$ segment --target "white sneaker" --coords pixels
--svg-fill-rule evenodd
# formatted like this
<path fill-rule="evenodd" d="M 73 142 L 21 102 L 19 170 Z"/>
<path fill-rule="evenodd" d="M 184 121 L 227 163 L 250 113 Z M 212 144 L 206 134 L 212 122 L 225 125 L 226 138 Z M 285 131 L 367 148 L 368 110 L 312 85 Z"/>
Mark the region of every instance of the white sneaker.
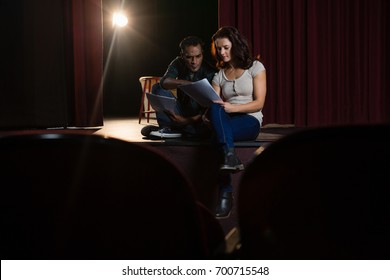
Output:
<path fill-rule="evenodd" d="M 154 137 L 163 138 L 178 138 L 182 137 L 182 134 L 179 132 L 173 131 L 169 128 L 163 128 L 157 131 L 154 131 L 150 132 L 150 136 Z"/>

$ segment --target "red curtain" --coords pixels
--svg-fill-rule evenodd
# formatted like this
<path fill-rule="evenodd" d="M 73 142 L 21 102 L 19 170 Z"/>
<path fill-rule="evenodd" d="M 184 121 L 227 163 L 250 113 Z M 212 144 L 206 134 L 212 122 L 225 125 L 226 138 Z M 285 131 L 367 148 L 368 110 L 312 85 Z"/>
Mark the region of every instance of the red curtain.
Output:
<path fill-rule="evenodd" d="M 389 27 L 390 8 L 387 0 L 219 0 L 219 26 L 232 25 L 237 27 L 251 42 L 254 55 L 259 54 L 267 70 L 267 97 L 264 109 L 264 124 L 269 123 L 294 124 L 298 126 L 318 126 L 347 124 L 390 123 L 389 62 Z"/>
<path fill-rule="evenodd" d="M 72 101 L 71 108 L 74 108 L 74 125 L 79 127 L 92 126 L 99 126 L 103 125 L 102 83 L 103 73 L 103 35 L 102 0 L 65 0 L 64 5 L 66 16 L 67 57 L 68 89 L 68 96 Z"/>

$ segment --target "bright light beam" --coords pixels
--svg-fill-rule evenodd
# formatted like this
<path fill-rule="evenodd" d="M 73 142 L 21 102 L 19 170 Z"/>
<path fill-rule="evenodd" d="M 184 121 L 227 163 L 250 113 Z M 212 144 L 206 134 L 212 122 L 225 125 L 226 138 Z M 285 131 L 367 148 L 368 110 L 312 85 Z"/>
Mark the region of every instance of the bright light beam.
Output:
<path fill-rule="evenodd" d="M 113 26 L 123 27 L 127 25 L 128 23 L 128 19 L 126 15 L 124 13 L 120 12 L 115 12 L 113 15 Z"/>

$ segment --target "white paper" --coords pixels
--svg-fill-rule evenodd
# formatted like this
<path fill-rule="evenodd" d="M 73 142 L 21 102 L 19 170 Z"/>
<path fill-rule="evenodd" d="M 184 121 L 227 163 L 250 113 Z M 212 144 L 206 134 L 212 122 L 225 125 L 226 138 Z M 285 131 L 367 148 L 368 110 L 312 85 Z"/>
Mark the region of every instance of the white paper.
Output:
<path fill-rule="evenodd" d="M 191 84 L 182 85 L 178 86 L 184 93 L 188 95 L 201 105 L 203 107 L 208 107 L 215 101 L 222 100 L 219 96 L 215 91 L 206 78 L 202 79 L 202 80 L 190 83 Z"/>
<path fill-rule="evenodd" d="M 175 112 L 176 104 L 177 103 L 176 98 L 171 97 L 161 96 L 154 94 L 148 93 L 147 91 L 146 95 L 151 105 L 151 106 L 155 111 L 160 112 L 168 111 L 173 113 Z"/>

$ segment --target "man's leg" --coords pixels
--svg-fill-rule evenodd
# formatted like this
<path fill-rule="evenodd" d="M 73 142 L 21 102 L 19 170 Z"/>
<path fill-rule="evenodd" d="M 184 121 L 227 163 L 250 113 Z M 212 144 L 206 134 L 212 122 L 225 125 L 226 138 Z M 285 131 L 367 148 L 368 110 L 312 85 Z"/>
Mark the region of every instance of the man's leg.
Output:
<path fill-rule="evenodd" d="M 163 112 L 156 112 L 156 116 L 159 127 L 161 128 L 174 126 L 174 124 L 172 120 L 168 117 L 168 115 Z M 166 90 L 161 87 L 160 83 L 157 83 L 152 86 L 152 94 L 153 94 L 161 96 L 170 97 L 176 98 L 170 90 Z M 176 109 L 175 107 L 175 112 L 176 114 L 180 114 L 180 108 L 178 105 Z"/>
<path fill-rule="evenodd" d="M 151 131 L 149 135 L 150 137 L 161 138 L 179 138 L 183 135 L 178 130 L 176 125 L 166 113 L 162 112 L 156 112 L 156 116 L 159 127 L 159 130 Z M 152 86 L 152 94 L 163 96 L 167 97 L 176 98 L 170 90 L 166 90 L 161 87 L 160 83 L 157 83 Z M 174 113 L 180 115 L 181 115 L 180 111 L 181 112 L 179 104 L 177 104 Z"/>

